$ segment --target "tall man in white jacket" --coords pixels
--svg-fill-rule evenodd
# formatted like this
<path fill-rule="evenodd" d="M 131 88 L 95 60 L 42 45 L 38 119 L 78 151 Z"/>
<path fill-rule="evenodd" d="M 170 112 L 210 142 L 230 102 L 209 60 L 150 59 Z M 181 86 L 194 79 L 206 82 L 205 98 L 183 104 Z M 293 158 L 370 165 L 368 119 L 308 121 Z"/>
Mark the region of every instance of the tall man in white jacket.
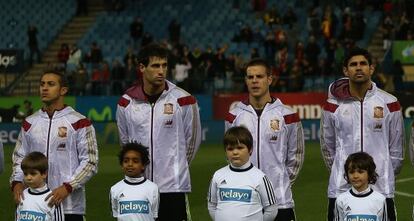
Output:
<path fill-rule="evenodd" d="M 269 87 L 272 81 L 270 66 L 262 59 L 252 59 L 246 66 L 246 71 L 245 82 L 249 91 L 248 100 L 236 103 L 227 115 L 225 124 L 226 130 L 231 127 L 238 126 L 243 126 L 247 128 L 253 136 L 253 150 L 250 159 L 253 164 L 265 173 L 273 184 L 278 210 L 276 221 L 290 221 L 295 220 L 294 203 L 291 188 L 301 168 L 304 158 L 304 139 L 302 127 L 298 114 L 282 103 L 279 99 L 275 98 L 270 95 Z"/>
<path fill-rule="evenodd" d="M 328 192 L 329 203 L 328 210 L 328 221 L 333 220 L 333 213 L 336 197 L 350 188 L 344 177 L 344 164 L 348 155 L 360 151 L 366 152 L 372 156 L 377 166 L 378 180 L 372 188 L 386 196 L 388 216 L 391 221 L 396 220 L 396 216 L 394 203 L 395 177 L 399 172 L 402 165 L 404 140 L 404 130 L 403 119 L 400 104 L 395 97 L 378 88 L 371 78 L 375 68 L 371 61 L 371 56 L 367 50 L 359 48 L 352 48 L 343 63 L 343 72 L 346 77 L 333 82 L 329 87 L 328 98 L 324 108 L 321 120 L 321 135 L 320 139 L 322 154 L 326 165 L 330 173 Z"/>
<path fill-rule="evenodd" d="M 128 89 L 118 102 L 116 117 L 119 131 L 120 141 L 123 144 L 130 142 L 137 142 L 149 148 L 150 158 L 150 163 L 146 168 L 146 177 L 158 185 L 160 193 L 160 203 L 158 217 L 159 221 L 168 220 L 191 220 L 188 202 L 187 193 L 191 192 L 191 184 L 189 166 L 197 151 L 201 140 L 201 130 L 199 110 L 195 97 L 170 82 L 166 80 L 168 56 L 168 50 L 157 44 L 150 44 L 142 49 L 138 56 L 139 69 L 143 74 L 142 85 L 138 84 Z"/>
<path fill-rule="evenodd" d="M 28 117 L 23 121 L 21 130 L 13 154 L 13 170 L 10 180 L 15 202 L 18 203 L 24 198 L 23 192 L 24 188 L 23 182 L 23 173 L 20 166 L 22 160 L 29 152 L 38 151 L 47 156 L 49 165 L 47 182 L 49 187 L 53 192 L 46 197 L 50 203 L 56 205 L 63 204 L 63 208 L 66 221 L 80 221 L 84 220 L 86 202 L 85 195 L 85 184 L 93 175 L 97 173 L 98 159 L 98 152 L 95 131 L 90 121 L 71 107 L 64 104 L 64 97 L 68 91 L 68 83 L 63 74 L 55 71 L 47 71 L 42 76 L 40 82 L 40 96 L 44 107 Z"/>

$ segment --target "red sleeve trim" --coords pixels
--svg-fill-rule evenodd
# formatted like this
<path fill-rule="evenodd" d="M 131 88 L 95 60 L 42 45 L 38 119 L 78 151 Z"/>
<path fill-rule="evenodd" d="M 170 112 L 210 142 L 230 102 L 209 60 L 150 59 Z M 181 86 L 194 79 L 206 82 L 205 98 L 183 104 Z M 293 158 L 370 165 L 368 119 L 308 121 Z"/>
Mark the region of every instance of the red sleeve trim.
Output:
<path fill-rule="evenodd" d="M 237 116 L 230 113 L 227 113 L 225 117 L 225 120 L 229 122 L 229 123 L 233 123 L 236 117 Z"/>
<path fill-rule="evenodd" d="M 196 103 L 197 102 L 195 97 L 193 96 L 185 96 L 187 97 L 182 97 L 178 99 L 177 100 L 177 101 L 180 106 L 191 105 Z"/>
<path fill-rule="evenodd" d="M 118 102 L 118 106 L 119 105 L 123 107 L 125 107 L 129 105 L 130 101 L 127 99 L 123 97 L 121 97 Z"/>
<path fill-rule="evenodd" d="M 339 105 L 327 102 L 326 102 L 323 108 L 326 112 L 327 111 L 334 113 L 339 106 Z"/>
<path fill-rule="evenodd" d="M 284 118 L 285 124 L 289 124 L 293 123 L 300 122 L 300 119 L 298 114 L 296 113 L 292 113 L 294 114 L 285 115 Z"/>
<path fill-rule="evenodd" d="M 387 106 L 390 112 L 392 112 L 399 111 L 401 108 L 400 103 L 398 101 L 391 103 L 387 104 Z"/>
<path fill-rule="evenodd" d="M 86 127 L 91 126 L 92 124 L 90 120 L 86 118 L 82 119 L 72 124 L 73 128 L 76 130 Z"/>
<path fill-rule="evenodd" d="M 25 119 L 22 123 L 22 127 L 26 133 L 29 129 L 30 129 L 31 125 L 32 124 L 28 123 Z"/>

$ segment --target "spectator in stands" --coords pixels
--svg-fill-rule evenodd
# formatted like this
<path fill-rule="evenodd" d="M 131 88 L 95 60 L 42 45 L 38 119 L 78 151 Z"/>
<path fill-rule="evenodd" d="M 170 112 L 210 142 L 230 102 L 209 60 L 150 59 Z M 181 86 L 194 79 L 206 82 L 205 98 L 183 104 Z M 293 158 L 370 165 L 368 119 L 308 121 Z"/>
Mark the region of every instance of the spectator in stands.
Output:
<path fill-rule="evenodd" d="M 261 30 L 260 28 L 256 28 L 253 33 L 252 35 L 253 41 L 258 43 L 259 45 L 263 45 L 264 41 L 264 37 L 262 33 L 261 34 Z"/>
<path fill-rule="evenodd" d="M 188 91 L 189 85 L 188 86 L 189 80 L 188 82 L 189 73 L 192 67 L 192 66 L 187 57 L 181 57 L 175 65 L 175 70 L 173 75 L 174 77 L 174 83 L 179 87 L 187 91 Z"/>
<path fill-rule="evenodd" d="M 4 123 L 12 123 L 14 118 L 17 116 L 18 116 L 18 111 L 20 107 L 20 105 L 13 105 L 12 107 L 8 108 L 0 108 L 0 114 L 1 122 Z"/>
<path fill-rule="evenodd" d="M 131 58 L 129 58 L 126 63 L 125 72 L 125 80 L 124 85 L 125 83 L 125 88 L 129 88 L 136 80 L 139 83 L 143 82 L 142 81 L 142 75 L 139 75 L 138 72 L 135 60 L 134 60 Z"/>
<path fill-rule="evenodd" d="M 125 68 L 123 66 L 119 61 L 118 59 L 114 59 L 112 63 L 111 77 L 112 89 L 112 94 L 115 95 L 121 95 L 124 91 Z"/>
<path fill-rule="evenodd" d="M 97 67 L 93 69 L 91 81 L 92 83 L 92 95 L 106 95 L 107 93 L 107 84 L 109 83 L 110 75 L 110 71 L 108 63 L 104 61 L 101 68 Z"/>
<path fill-rule="evenodd" d="M 301 66 L 303 62 L 303 61 L 305 58 L 305 50 L 304 45 L 302 41 L 298 41 L 297 43 L 296 41 L 295 52 L 295 60 L 297 60 L 297 61 Z"/>
<path fill-rule="evenodd" d="M 40 51 L 38 45 L 37 35 L 38 31 L 35 25 L 29 25 L 27 33 L 28 38 L 29 54 L 29 64 L 32 65 L 35 54 L 37 58 L 37 62 L 39 63 L 41 62 L 41 58 Z"/>
<path fill-rule="evenodd" d="M 70 48 L 70 51 L 68 59 L 66 65 L 67 69 L 65 70 L 70 73 L 71 72 L 73 72 L 77 70 L 79 65 L 82 58 L 82 52 L 80 48 L 78 48 L 76 44 L 72 44 Z"/>
<path fill-rule="evenodd" d="M 296 59 L 295 59 L 292 66 L 289 71 L 289 91 L 294 92 L 298 92 L 302 91 L 304 81 L 303 77 L 302 66 L 300 62 Z"/>
<path fill-rule="evenodd" d="M 355 41 L 363 39 L 363 37 L 365 29 L 366 24 L 365 19 L 363 15 L 363 12 L 357 12 L 355 16 L 355 21 L 353 26 L 353 30 L 355 38 L 352 39 L 355 40 Z"/>
<path fill-rule="evenodd" d="M 407 40 L 407 36 L 410 29 L 410 20 L 409 22 L 408 17 L 406 13 L 407 12 L 403 12 L 403 13 L 399 18 L 399 22 L 396 30 L 396 34 L 395 39 L 398 40 Z"/>
<path fill-rule="evenodd" d="M 64 70 L 66 69 L 66 65 L 69 58 L 69 55 L 70 53 L 68 45 L 66 43 L 62 43 L 61 46 L 60 50 L 58 52 L 57 56 L 60 68 L 62 68 Z"/>
<path fill-rule="evenodd" d="M 132 47 L 128 47 L 128 48 L 123 60 L 124 64 L 127 64 L 127 62 L 129 59 L 133 59 L 131 60 L 136 61 L 136 54 L 135 54 L 133 49 Z"/>
<path fill-rule="evenodd" d="M 250 26 L 248 25 L 246 25 L 241 29 L 240 34 L 240 41 L 245 42 L 247 42 L 250 46 L 250 44 L 253 40 L 253 32 Z"/>
<path fill-rule="evenodd" d="M 281 19 L 278 11 L 276 7 L 277 6 L 273 4 L 271 8 L 264 13 L 263 17 L 264 23 L 268 25 L 271 29 L 273 26 L 281 23 Z"/>
<path fill-rule="evenodd" d="M 136 17 L 132 23 L 130 25 L 130 36 L 132 40 L 135 49 L 138 45 L 138 42 L 142 36 L 143 35 L 144 27 L 142 20 L 140 17 Z"/>
<path fill-rule="evenodd" d="M 150 33 L 146 32 L 145 32 L 142 39 L 141 40 L 141 47 L 144 47 L 149 44 L 153 42 L 153 37 Z"/>
<path fill-rule="evenodd" d="M 258 48 L 254 47 L 256 48 L 251 48 L 250 53 L 250 59 L 260 58 L 260 56 Z"/>
<path fill-rule="evenodd" d="M 317 8 L 318 7 L 313 7 L 309 9 L 309 14 L 307 19 L 307 23 L 308 33 L 309 31 L 310 35 L 319 36 L 320 34 L 320 26 L 321 28 L 320 22 L 320 18 L 318 17 Z"/>
<path fill-rule="evenodd" d="M 28 100 L 24 100 L 23 104 L 24 106 L 24 112 L 18 112 L 18 114 L 14 117 L 19 120 L 23 120 L 27 117 L 33 114 L 33 110 L 34 111 L 32 106 L 32 102 Z"/>
<path fill-rule="evenodd" d="M 279 50 L 284 49 L 282 48 L 288 47 L 288 44 L 286 32 L 282 29 L 280 29 L 275 31 L 275 35 L 276 49 Z"/>
<path fill-rule="evenodd" d="M 266 34 L 264 42 L 264 49 L 266 61 L 269 63 L 271 63 L 273 62 L 276 51 L 276 43 L 274 34 L 270 31 Z"/>
<path fill-rule="evenodd" d="M 287 24 L 290 30 L 291 29 L 292 29 L 294 25 L 297 21 L 297 16 L 294 11 L 292 7 L 290 6 L 289 6 L 287 11 L 284 15 L 282 19 L 283 24 Z"/>
<path fill-rule="evenodd" d="M 308 40 L 308 43 L 305 49 L 305 54 L 306 58 L 310 64 L 311 66 L 315 67 L 318 63 L 318 58 L 321 51 L 321 50 L 316 40 L 315 36 L 313 36 L 311 35 Z"/>
<path fill-rule="evenodd" d="M 395 62 L 394 60 L 393 68 L 391 73 L 393 74 L 393 78 L 394 88 L 395 92 L 400 92 L 404 91 L 404 86 L 403 77 L 405 74 L 405 73 L 400 60 L 396 60 Z"/>
<path fill-rule="evenodd" d="M 89 79 L 88 78 L 88 74 L 86 68 L 85 68 L 83 63 L 80 63 L 77 69 L 77 70 L 73 76 L 74 78 L 74 85 L 73 89 L 74 91 L 74 95 L 78 96 L 82 96 L 88 94 L 87 91 L 89 91 L 88 84 Z"/>
<path fill-rule="evenodd" d="M 85 58 L 86 62 L 91 63 L 93 68 L 97 68 L 102 61 L 103 61 L 103 57 L 102 52 L 100 48 L 97 43 L 97 42 L 93 41 L 90 47 L 90 51 L 87 53 Z"/>
<path fill-rule="evenodd" d="M 181 25 L 176 19 L 172 19 L 169 25 L 168 26 L 169 38 L 172 44 L 175 45 L 179 43 L 180 43 L 180 41 Z"/>

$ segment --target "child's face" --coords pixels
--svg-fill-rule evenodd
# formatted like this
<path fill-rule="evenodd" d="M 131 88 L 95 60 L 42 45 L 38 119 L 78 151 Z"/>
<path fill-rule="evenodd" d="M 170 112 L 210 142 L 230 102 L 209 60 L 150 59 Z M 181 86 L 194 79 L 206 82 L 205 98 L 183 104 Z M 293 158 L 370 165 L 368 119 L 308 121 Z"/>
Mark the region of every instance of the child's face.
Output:
<path fill-rule="evenodd" d="M 238 144 L 233 146 L 229 145 L 226 148 L 226 156 L 227 158 L 233 166 L 239 167 L 245 164 L 249 159 L 251 151 L 249 151 L 247 146 L 243 144 Z"/>
<path fill-rule="evenodd" d="M 348 173 L 348 179 L 351 184 L 354 188 L 360 192 L 367 189 L 368 187 L 369 182 L 368 179 L 368 174 L 367 170 L 359 169 L 358 168 L 356 169 L 349 168 Z"/>
<path fill-rule="evenodd" d="M 145 167 L 142 162 L 140 153 L 136 151 L 127 151 L 124 156 L 122 164 L 122 168 L 124 172 L 125 175 L 129 177 L 140 177 L 143 172 L 145 168 Z"/>
<path fill-rule="evenodd" d="M 40 171 L 32 169 L 28 169 L 30 170 L 24 171 L 24 183 L 31 188 L 39 188 L 44 186 L 46 177 L 47 177 L 47 173 L 41 174 Z"/>

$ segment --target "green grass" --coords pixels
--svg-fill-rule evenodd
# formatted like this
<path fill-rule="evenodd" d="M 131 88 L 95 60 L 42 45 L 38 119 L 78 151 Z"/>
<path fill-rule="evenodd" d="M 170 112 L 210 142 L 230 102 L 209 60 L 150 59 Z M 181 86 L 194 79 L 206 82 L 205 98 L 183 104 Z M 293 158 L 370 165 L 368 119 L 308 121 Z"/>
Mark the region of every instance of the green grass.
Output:
<path fill-rule="evenodd" d="M 322 160 L 318 143 L 306 143 L 306 152 L 304 165 L 294 186 L 293 190 L 296 207 L 297 220 L 302 221 L 314 221 L 325 220 L 325 216 L 327 204 L 326 194 L 328 173 Z M 87 221 L 101 221 L 112 220 L 109 209 L 108 191 L 111 186 L 118 181 L 123 178 L 116 156 L 119 149 L 116 145 L 100 146 L 100 154 L 99 173 L 87 184 Z M 225 165 L 224 152 L 221 145 L 202 145 L 196 157 L 191 166 L 191 172 L 193 191 L 189 196 L 191 208 L 192 217 L 194 221 L 205 221 L 210 220 L 207 209 L 206 198 L 209 182 L 214 171 Z M 6 145 L 5 149 L 6 165 L 6 171 L 0 175 L 0 220 L 13 220 L 14 209 L 14 205 L 8 183 L 11 167 L 11 155 L 12 147 Z M 410 220 L 413 202 L 413 198 L 404 196 L 396 195 L 396 202 L 398 217 L 400 221 L 406 221 Z M 414 194 L 414 180 L 409 181 L 397 184 L 397 191 Z M 414 177 L 413 171 L 407 156 L 401 174 L 397 177 L 400 179 Z"/>

